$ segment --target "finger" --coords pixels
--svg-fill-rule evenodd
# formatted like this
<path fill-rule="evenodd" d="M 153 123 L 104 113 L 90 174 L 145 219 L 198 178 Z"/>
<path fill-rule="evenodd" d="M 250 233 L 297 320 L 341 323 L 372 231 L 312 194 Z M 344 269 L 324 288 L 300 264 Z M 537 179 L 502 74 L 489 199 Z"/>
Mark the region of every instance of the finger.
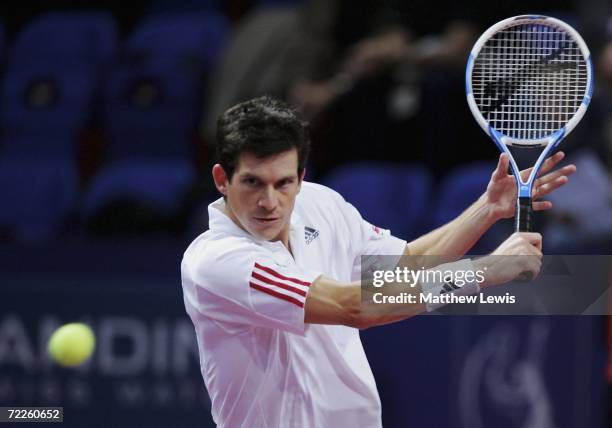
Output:
<path fill-rule="evenodd" d="M 542 235 L 540 233 L 534 232 L 517 232 L 521 237 L 531 244 L 537 247 L 539 246 L 541 248 Z"/>
<path fill-rule="evenodd" d="M 541 248 L 541 244 L 536 244 L 524 243 L 524 247 L 521 250 L 521 254 L 522 254 L 529 257 L 527 258 L 538 258 L 542 256 Z"/>
<path fill-rule="evenodd" d="M 541 270 L 541 261 L 539 258 L 531 257 L 529 270 L 533 275 L 532 279 L 534 279 L 540 274 Z"/>
<path fill-rule="evenodd" d="M 539 179 L 535 180 L 534 186 L 536 187 L 540 185 L 545 184 L 561 176 L 570 176 L 576 172 L 576 165 L 571 164 L 557 170 L 539 178 Z"/>
<path fill-rule="evenodd" d="M 525 253 L 537 257 L 542 256 L 542 251 L 541 253 L 542 247 L 542 243 L 541 239 L 539 240 L 530 241 L 528 245 L 528 253 Z"/>
<path fill-rule="evenodd" d="M 517 239 L 516 244 L 520 250 L 519 254 L 529 255 L 534 254 L 534 251 L 537 251 L 538 246 L 540 246 L 541 239 L 541 235 L 539 233 L 531 232 L 515 232 L 512 236 Z"/>
<path fill-rule="evenodd" d="M 547 184 L 542 185 L 536 188 L 533 193 L 532 198 L 540 198 L 552 192 L 562 186 L 566 184 L 569 180 L 567 176 L 561 176 L 552 182 Z"/>
<path fill-rule="evenodd" d="M 493 182 L 504 178 L 509 174 L 507 174 L 509 163 L 509 159 L 507 153 L 501 153 L 498 162 L 498 164 L 492 176 Z"/>
<path fill-rule="evenodd" d="M 552 156 L 546 159 L 542 165 L 537 175 L 538 177 L 548 172 L 549 171 L 562 160 L 565 156 L 564 152 L 561 151 L 556 153 Z M 520 172 L 521 177 L 523 180 L 527 180 L 533 169 L 533 167 L 527 169 Z"/>
<path fill-rule="evenodd" d="M 539 201 L 537 202 L 533 202 L 532 206 L 534 211 L 542 211 L 550 209 L 554 206 L 553 205 L 551 201 Z"/>
<path fill-rule="evenodd" d="M 565 157 L 565 153 L 561 151 L 560 151 L 546 159 L 539 171 L 538 176 L 539 176 L 546 173 L 551 170 Z"/>

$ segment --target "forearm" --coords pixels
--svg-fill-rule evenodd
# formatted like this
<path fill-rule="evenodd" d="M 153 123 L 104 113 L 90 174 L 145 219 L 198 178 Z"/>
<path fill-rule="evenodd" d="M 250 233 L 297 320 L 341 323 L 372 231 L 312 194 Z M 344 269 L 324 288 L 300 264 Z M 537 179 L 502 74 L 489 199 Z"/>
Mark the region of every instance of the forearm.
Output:
<path fill-rule="evenodd" d="M 427 307 L 419 297 L 422 293 L 422 286 L 419 284 L 415 286 L 403 286 L 392 285 L 384 290 L 374 288 L 370 285 L 361 288 L 360 324 L 359 328 L 366 328 L 388 324 L 404 320 L 420 314 L 427 311 Z M 396 300 L 389 300 L 395 298 L 402 298 L 401 303 Z M 388 303 L 393 301 L 397 303 Z"/>
<path fill-rule="evenodd" d="M 488 208 L 484 194 L 458 217 L 452 221 L 413 241 L 408 244 L 409 253 L 412 255 L 439 255 L 457 257 L 464 255 L 492 225 L 495 221 L 493 215 Z"/>
<path fill-rule="evenodd" d="M 426 305 L 419 302 L 418 296 L 421 291 L 420 286 L 412 287 L 407 286 L 393 287 L 386 289 L 384 294 L 387 298 L 391 296 L 399 296 L 403 293 L 408 293 L 415 296 L 415 303 L 379 304 L 375 303 L 374 294 L 381 293 L 380 289 L 372 285 L 371 281 L 362 286 L 361 282 L 355 282 L 347 284 L 343 284 L 321 276 L 311 285 L 306 302 L 305 311 L 305 323 L 343 325 L 361 329 L 390 323 L 402 320 L 426 311 Z"/>

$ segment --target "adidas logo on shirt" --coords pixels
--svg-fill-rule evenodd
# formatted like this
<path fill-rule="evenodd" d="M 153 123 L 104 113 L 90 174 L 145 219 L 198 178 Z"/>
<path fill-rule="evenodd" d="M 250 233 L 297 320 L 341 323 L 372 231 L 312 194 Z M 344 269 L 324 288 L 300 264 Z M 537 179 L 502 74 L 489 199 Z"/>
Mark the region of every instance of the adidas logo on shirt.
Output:
<path fill-rule="evenodd" d="M 309 245 L 314 239 L 318 237 L 319 233 L 319 231 L 313 228 L 306 226 L 305 227 L 305 241 L 306 245 Z"/>
<path fill-rule="evenodd" d="M 459 288 L 460 287 L 451 282 L 447 282 L 449 283 L 445 283 L 440 291 L 440 294 L 444 294 L 445 293 L 450 292 Z"/>

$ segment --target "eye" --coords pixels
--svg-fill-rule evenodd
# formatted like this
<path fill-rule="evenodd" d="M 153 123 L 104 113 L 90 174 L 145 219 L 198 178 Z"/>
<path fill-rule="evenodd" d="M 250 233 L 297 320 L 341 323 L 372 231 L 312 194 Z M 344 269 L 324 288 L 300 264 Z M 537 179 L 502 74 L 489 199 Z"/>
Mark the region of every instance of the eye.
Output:
<path fill-rule="evenodd" d="M 294 180 L 290 178 L 289 178 L 281 180 L 278 184 L 278 187 L 283 188 L 287 187 L 288 186 L 293 183 Z"/>
<path fill-rule="evenodd" d="M 242 180 L 242 182 L 245 184 L 252 187 L 255 187 L 259 185 L 259 181 L 257 178 L 253 177 L 247 177 Z"/>

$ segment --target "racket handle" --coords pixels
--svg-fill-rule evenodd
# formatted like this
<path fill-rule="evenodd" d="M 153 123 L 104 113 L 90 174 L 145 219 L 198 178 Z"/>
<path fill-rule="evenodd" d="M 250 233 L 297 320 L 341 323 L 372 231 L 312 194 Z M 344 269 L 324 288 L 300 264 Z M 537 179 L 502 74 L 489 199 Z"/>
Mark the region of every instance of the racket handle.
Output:
<path fill-rule="evenodd" d="M 515 219 L 515 232 L 529 232 L 533 230 L 533 213 L 532 202 L 531 198 L 526 197 L 518 198 Z"/>
<path fill-rule="evenodd" d="M 525 197 L 521 198 L 518 198 L 515 219 L 515 232 L 530 232 L 533 228 L 533 215 L 532 202 L 531 198 Z M 526 271 L 520 274 L 515 280 L 521 282 L 528 282 L 532 280 L 533 276 L 532 272 Z"/>

